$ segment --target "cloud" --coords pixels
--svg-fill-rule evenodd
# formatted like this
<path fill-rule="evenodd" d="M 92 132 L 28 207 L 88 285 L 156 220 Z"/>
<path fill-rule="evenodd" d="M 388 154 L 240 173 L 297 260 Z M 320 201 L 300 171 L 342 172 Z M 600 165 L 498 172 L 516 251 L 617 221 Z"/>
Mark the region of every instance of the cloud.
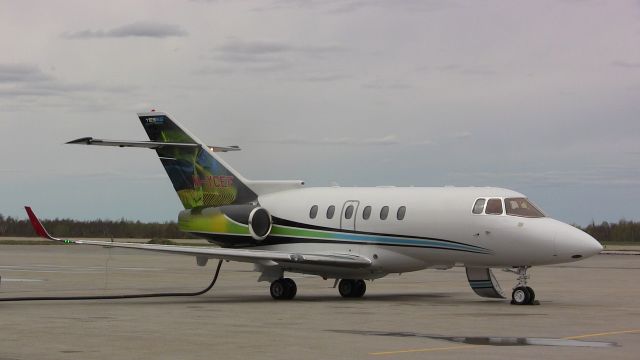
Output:
<path fill-rule="evenodd" d="M 119 86 L 101 85 L 94 83 L 82 83 L 64 82 L 52 79 L 47 81 L 35 83 L 22 83 L 7 87 L 0 87 L 0 97 L 40 96 L 51 96 L 64 95 L 72 93 L 89 93 L 96 92 L 121 93 L 133 90 L 133 87 L 127 86 Z"/>
<path fill-rule="evenodd" d="M 400 143 L 400 142 L 396 134 L 390 134 L 380 137 L 358 138 L 350 137 L 330 138 L 314 139 L 301 136 L 296 136 L 282 139 L 270 140 L 264 140 L 260 142 L 283 144 L 301 144 L 324 145 L 337 145 L 356 146 L 379 145 L 395 145 Z"/>
<path fill-rule="evenodd" d="M 299 63 L 301 58 L 310 58 L 317 59 L 326 55 L 344 51 L 344 48 L 335 45 L 315 46 L 300 46 L 274 41 L 253 41 L 231 40 L 211 50 L 214 52 L 213 59 L 219 62 L 238 67 L 251 71 L 279 71 L 288 69 Z"/>
<path fill-rule="evenodd" d="M 163 38 L 172 37 L 181 37 L 189 35 L 183 28 L 177 25 L 151 22 L 136 22 L 107 30 L 84 30 L 76 32 L 62 34 L 62 37 L 69 39 L 111 38 L 136 37 Z"/>
<path fill-rule="evenodd" d="M 314 75 L 308 75 L 301 78 L 300 79 L 301 81 L 312 82 L 330 82 L 343 80 L 352 78 L 351 76 L 342 74 L 316 74 Z"/>
<path fill-rule="evenodd" d="M 0 64 L 0 83 L 32 82 L 35 81 L 45 81 L 50 79 L 50 77 L 41 71 L 36 65 L 28 64 Z"/>
<path fill-rule="evenodd" d="M 296 46 L 280 42 L 268 41 L 250 41 L 232 40 L 218 47 L 217 49 L 222 52 L 250 55 L 259 55 L 279 53 L 302 53 L 319 54 L 343 51 L 342 47 L 334 45 L 314 46 Z"/>
<path fill-rule="evenodd" d="M 362 87 L 369 89 L 376 90 L 407 90 L 412 88 L 412 85 L 403 82 L 395 81 L 385 81 L 377 79 L 376 80 L 362 84 Z"/>
<path fill-rule="evenodd" d="M 498 72 L 485 66 L 477 65 L 470 65 L 450 64 L 430 67 L 432 66 L 422 66 L 415 69 L 418 71 L 429 71 L 434 70 L 438 72 L 445 73 L 449 73 L 465 75 L 494 75 L 498 73 Z"/>
<path fill-rule="evenodd" d="M 294 136 L 281 139 L 265 140 L 260 140 L 256 142 L 280 144 L 295 144 L 318 145 L 322 146 L 329 145 L 333 146 L 337 145 L 346 146 L 380 146 L 403 145 L 415 146 L 428 145 L 435 145 L 433 141 L 427 139 L 418 141 L 403 141 L 395 134 L 387 134 L 387 135 L 376 137 L 343 137 L 335 138 L 327 137 L 320 139 L 315 139 L 302 136 Z"/>
<path fill-rule="evenodd" d="M 346 13 L 358 11 L 367 8 L 381 8 L 385 10 L 396 8 L 400 10 L 414 12 L 425 12 L 438 11 L 447 8 L 451 6 L 450 2 L 442 0 L 433 0 L 429 1 L 421 0 L 408 0 L 398 1 L 376 0 L 356 0 L 352 1 L 340 2 L 338 6 L 330 8 L 329 13 Z"/>
<path fill-rule="evenodd" d="M 382 9 L 386 11 L 396 9 L 403 11 L 414 12 L 428 12 L 441 10 L 455 5 L 451 1 L 439 0 L 405 0 L 399 1 L 377 0 L 276 0 L 269 4 L 252 9 L 257 11 L 289 10 L 289 9 L 305 11 L 309 9 L 317 9 L 326 13 L 333 14 L 343 14 L 355 12 L 367 9 Z"/>
<path fill-rule="evenodd" d="M 451 138 L 456 139 L 464 139 L 472 137 L 473 135 L 471 132 L 467 131 L 463 131 L 455 133 L 454 133 L 450 135 Z"/>
<path fill-rule="evenodd" d="M 91 110 L 108 108 L 112 106 L 110 100 L 115 96 L 132 93 L 136 88 L 131 86 L 105 84 L 97 82 L 76 82 L 59 80 L 42 71 L 34 64 L 0 64 L 0 108 L 5 111 L 18 111 L 23 109 L 68 107 L 73 106 L 74 109 L 86 109 Z"/>
<path fill-rule="evenodd" d="M 479 184 L 484 183 L 506 182 L 533 186 L 564 186 L 587 185 L 614 186 L 640 186 L 640 180 L 638 172 L 603 168 L 596 168 L 592 169 L 570 170 L 529 171 L 515 172 L 502 172 L 498 171 L 488 172 L 465 172 L 451 173 L 453 177 L 475 179 Z"/>
<path fill-rule="evenodd" d="M 621 68 L 634 69 L 640 69 L 640 62 L 617 61 L 613 61 L 611 64 L 612 66 Z"/>

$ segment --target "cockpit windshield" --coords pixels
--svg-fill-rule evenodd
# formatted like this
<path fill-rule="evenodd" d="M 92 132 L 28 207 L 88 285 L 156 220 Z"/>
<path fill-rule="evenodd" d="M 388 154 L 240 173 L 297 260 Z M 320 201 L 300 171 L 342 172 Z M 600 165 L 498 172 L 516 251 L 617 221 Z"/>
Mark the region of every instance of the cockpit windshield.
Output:
<path fill-rule="evenodd" d="M 546 216 L 525 198 L 505 198 L 504 201 L 505 202 L 506 214 L 509 215 L 525 217 L 534 218 L 540 218 Z"/>

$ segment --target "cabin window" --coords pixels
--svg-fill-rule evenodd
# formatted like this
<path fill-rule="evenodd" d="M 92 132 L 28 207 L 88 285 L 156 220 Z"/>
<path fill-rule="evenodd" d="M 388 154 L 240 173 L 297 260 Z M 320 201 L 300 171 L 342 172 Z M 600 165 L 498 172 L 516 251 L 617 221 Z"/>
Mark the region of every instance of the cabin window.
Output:
<path fill-rule="evenodd" d="M 486 200 L 487 199 L 481 198 L 479 199 L 477 199 L 472 210 L 473 214 L 482 214 Z"/>
<path fill-rule="evenodd" d="M 335 211 L 335 207 L 336 206 L 332 205 L 327 208 L 327 210 L 326 215 L 327 219 L 332 219 L 334 215 Z"/>
<path fill-rule="evenodd" d="M 363 213 L 362 215 L 363 219 L 368 220 L 370 217 L 372 208 L 370 207 L 372 206 L 367 206 L 363 209 Z"/>
<path fill-rule="evenodd" d="M 544 217 L 545 215 L 525 198 L 505 198 L 505 204 L 506 214 L 511 215 L 524 217 L 537 218 Z"/>
<path fill-rule="evenodd" d="M 345 219 L 351 219 L 351 218 L 353 215 L 354 208 L 353 205 L 349 205 L 345 210 Z"/>
<path fill-rule="evenodd" d="M 397 219 L 399 220 L 403 220 L 405 216 L 406 212 L 406 207 L 404 206 L 402 206 L 398 208 L 397 213 Z"/>
<path fill-rule="evenodd" d="M 382 220 L 386 220 L 388 216 L 389 211 L 389 207 L 388 206 L 384 206 L 381 208 L 380 215 L 380 219 Z"/>
<path fill-rule="evenodd" d="M 503 213 L 502 200 L 500 199 L 489 199 L 486 206 L 485 211 L 486 214 L 494 214 L 499 215 Z"/>
<path fill-rule="evenodd" d="M 310 210 L 309 215 L 311 219 L 315 219 L 317 215 L 318 211 L 318 205 L 313 205 Z"/>

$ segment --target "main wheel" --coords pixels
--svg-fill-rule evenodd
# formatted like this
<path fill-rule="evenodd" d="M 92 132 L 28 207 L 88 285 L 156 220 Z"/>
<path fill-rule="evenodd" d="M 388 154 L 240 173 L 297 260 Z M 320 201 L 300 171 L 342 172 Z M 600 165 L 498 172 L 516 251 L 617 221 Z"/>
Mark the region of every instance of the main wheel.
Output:
<path fill-rule="evenodd" d="M 271 283 L 270 290 L 271 295 L 274 299 L 279 300 L 284 300 L 293 299 L 297 292 L 297 285 L 292 279 L 288 278 L 281 278 Z"/>
<path fill-rule="evenodd" d="M 352 295 L 354 291 L 355 285 L 355 281 L 350 279 L 341 279 L 338 285 L 338 288 L 339 292 L 342 297 L 347 298 L 352 297 Z"/>
<path fill-rule="evenodd" d="M 339 292 L 342 297 L 349 298 L 358 298 L 363 296 L 366 291 L 366 285 L 364 281 L 360 279 L 356 280 L 352 279 L 342 279 L 339 283 L 338 288 Z"/>
<path fill-rule="evenodd" d="M 366 284 L 364 280 L 358 279 L 360 280 L 355 280 L 355 288 L 352 297 L 359 298 L 363 296 L 365 294 L 366 290 Z"/>
<path fill-rule="evenodd" d="M 512 302 L 510 303 L 517 305 L 524 305 L 531 304 L 531 294 L 527 287 L 524 287 L 520 286 L 522 287 L 517 287 L 513 290 L 512 295 Z"/>
<path fill-rule="evenodd" d="M 279 300 L 284 299 L 287 292 L 287 287 L 282 279 L 279 279 L 272 282 L 270 288 L 270 293 L 273 299 Z"/>
<path fill-rule="evenodd" d="M 297 286 L 294 280 L 293 280 L 289 278 L 285 278 L 283 279 L 282 279 L 285 285 L 286 289 L 286 295 L 285 299 L 293 299 L 295 296 L 297 292 Z"/>

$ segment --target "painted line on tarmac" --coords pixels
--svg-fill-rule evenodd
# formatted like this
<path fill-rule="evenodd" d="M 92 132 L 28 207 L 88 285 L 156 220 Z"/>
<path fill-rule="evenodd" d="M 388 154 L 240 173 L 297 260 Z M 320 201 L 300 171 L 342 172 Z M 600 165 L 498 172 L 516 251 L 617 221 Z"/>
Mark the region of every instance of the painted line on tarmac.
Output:
<path fill-rule="evenodd" d="M 0 266 L 0 270 L 10 272 L 24 272 L 47 273 L 81 273 L 104 272 L 106 268 L 103 266 L 92 266 L 88 267 L 74 266 L 41 265 L 15 266 L 6 265 Z M 163 268 L 141 267 L 110 267 L 106 266 L 107 271 L 167 271 Z"/>
<path fill-rule="evenodd" d="M 36 279 L 18 278 L 2 278 L 0 281 L 3 282 L 42 282 L 45 280 L 40 279 Z"/>
<path fill-rule="evenodd" d="M 640 329 L 635 329 L 637 330 L 626 330 L 598 333 L 581 335 L 562 338 L 565 339 L 578 339 L 595 337 L 606 336 L 616 335 L 621 334 L 636 333 L 640 333 Z"/>
<path fill-rule="evenodd" d="M 393 355 L 407 353 L 425 352 L 446 351 L 451 350 L 466 349 L 480 347 L 477 345 L 459 345 L 461 346 L 439 347 L 432 348 L 416 349 L 398 350 L 394 351 L 378 352 L 369 353 L 369 355 L 379 356 L 382 355 Z"/>

